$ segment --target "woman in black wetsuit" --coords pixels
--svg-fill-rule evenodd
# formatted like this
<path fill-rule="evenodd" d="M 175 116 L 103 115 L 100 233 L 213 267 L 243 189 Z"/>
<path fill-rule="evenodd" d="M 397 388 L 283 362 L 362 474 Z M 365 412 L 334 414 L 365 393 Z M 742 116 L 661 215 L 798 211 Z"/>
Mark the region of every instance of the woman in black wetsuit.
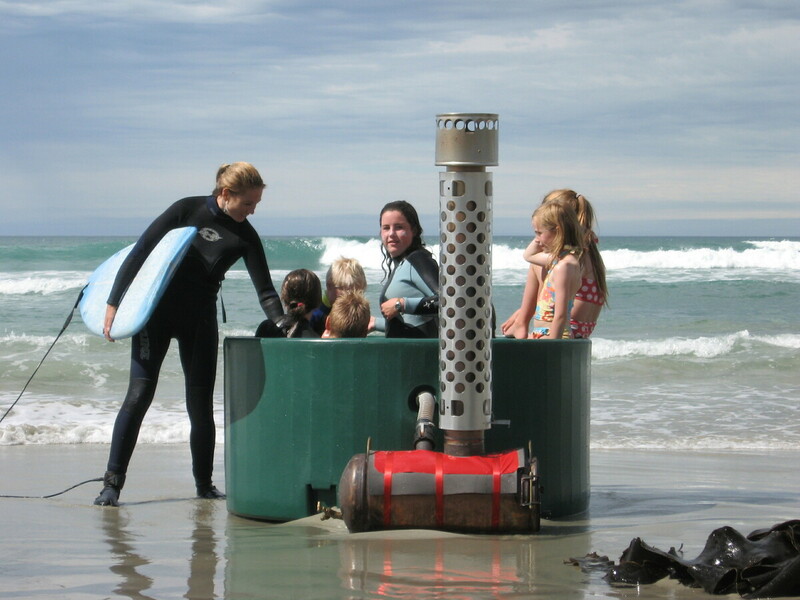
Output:
<path fill-rule="evenodd" d="M 187 197 L 173 204 L 148 227 L 120 268 L 110 295 L 104 325 L 104 336 L 112 342 L 109 332 L 122 297 L 147 257 L 166 232 L 179 227 L 195 226 L 198 233 L 148 323 L 132 339 L 130 380 L 127 394 L 115 422 L 104 485 L 94 504 L 116 506 L 144 416 L 154 397 L 159 371 L 172 337 L 178 340 L 180 358 L 186 381 L 186 404 L 191 426 L 190 444 L 197 497 L 212 499 L 225 497 L 212 483 L 215 433 L 212 403 L 216 372 L 218 341 L 216 310 L 217 294 L 226 272 L 239 258 L 243 258 L 264 312 L 274 321 L 283 314 L 280 300 L 272 282 L 262 243 L 247 217 L 255 212 L 265 185 L 258 171 L 248 163 L 240 162 L 221 166 L 217 173 L 215 189 L 210 196 Z"/>

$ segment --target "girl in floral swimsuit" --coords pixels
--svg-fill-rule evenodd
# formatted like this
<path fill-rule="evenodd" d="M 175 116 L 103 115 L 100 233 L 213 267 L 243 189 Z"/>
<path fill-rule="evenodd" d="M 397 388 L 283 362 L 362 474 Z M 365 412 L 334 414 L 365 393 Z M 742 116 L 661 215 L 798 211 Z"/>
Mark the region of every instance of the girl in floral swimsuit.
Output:
<path fill-rule="evenodd" d="M 555 339 L 572 337 L 569 321 L 575 295 L 580 285 L 581 270 L 579 260 L 582 251 L 581 246 L 582 229 L 572 208 L 559 203 L 550 202 L 543 204 L 533 213 L 533 226 L 539 246 L 553 257 L 546 268 L 546 272 L 535 310 L 533 337 Z"/>
<path fill-rule="evenodd" d="M 606 284 L 605 267 L 597 245 L 598 241 L 593 229 L 595 218 L 591 204 L 585 197 L 568 189 L 551 191 L 542 202 L 561 202 L 573 208 L 584 231 L 583 252 L 580 259 L 581 269 L 581 284 L 576 294 L 570 317 L 570 327 L 575 338 L 588 338 L 593 331 L 603 306 L 607 303 L 608 292 Z M 533 316 L 538 294 L 545 273 L 544 268 L 553 258 L 544 252 L 535 238 L 523 255 L 531 263 L 521 305 L 501 327 L 503 333 L 508 337 L 527 338 L 530 320 Z"/>
<path fill-rule="evenodd" d="M 557 299 L 557 295 L 552 275 L 560 260 L 556 259 L 552 263 L 546 274 L 542 288 L 536 306 L 534 317 L 534 322 L 537 323 L 534 327 L 531 337 L 535 339 L 549 337 L 553 322 L 556 320 L 556 311 L 558 304 Z M 564 338 L 570 338 L 571 328 L 560 325 L 561 333 L 559 337 Z M 574 302 L 574 297 L 569 299 L 566 309 L 566 313 L 571 313 Z M 548 323 L 548 326 L 542 326 L 542 323 Z M 562 256 L 569 255 L 566 251 Z"/>

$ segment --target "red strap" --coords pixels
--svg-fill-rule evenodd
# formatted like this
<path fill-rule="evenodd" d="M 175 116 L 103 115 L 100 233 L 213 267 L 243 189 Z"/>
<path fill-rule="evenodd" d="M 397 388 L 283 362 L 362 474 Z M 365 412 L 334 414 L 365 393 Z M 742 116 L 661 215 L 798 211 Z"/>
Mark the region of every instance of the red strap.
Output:
<path fill-rule="evenodd" d="M 436 504 L 435 506 L 436 520 L 438 526 L 442 526 L 444 521 L 443 497 L 444 495 L 444 483 L 443 472 L 444 454 L 437 453 L 436 457 L 435 486 L 435 490 L 436 494 L 435 498 Z"/>
<path fill-rule="evenodd" d="M 499 461 L 494 460 L 493 463 L 493 475 L 492 505 L 491 526 L 494 530 L 499 528 L 500 514 L 500 503 L 501 481 L 501 471 Z"/>
<path fill-rule="evenodd" d="M 391 526 L 391 507 L 392 485 L 394 454 L 393 452 L 385 452 L 385 459 L 384 482 L 384 494 L 383 517 L 384 525 L 388 527 Z"/>

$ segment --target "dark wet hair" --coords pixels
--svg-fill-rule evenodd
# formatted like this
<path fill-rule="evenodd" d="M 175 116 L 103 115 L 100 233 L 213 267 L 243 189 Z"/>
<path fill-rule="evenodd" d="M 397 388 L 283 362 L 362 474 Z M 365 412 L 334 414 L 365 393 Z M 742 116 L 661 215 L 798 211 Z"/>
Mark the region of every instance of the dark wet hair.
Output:
<path fill-rule="evenodd" d="M 400 212 L 408 222 L 411 227 L 413 235 L 412 242 L 402 256 L 396 257 L 394 260 L 398 260 L 419 249 L 425 248 L 425 244 L 422 238 L 423 230 L 417 213 L 414 207 L 409 202 L 402 200 L 398 200 L 386 204 L 382 209 L 379 216 L 379 227 L 381 222 L 383 214 L 387 212 L 394 211 Z M 383 257 L 382 268 L 385 274 L 391 272 L 393 263 L 393 259 L 385 248 L 381 243 L 381 249 Z"/>

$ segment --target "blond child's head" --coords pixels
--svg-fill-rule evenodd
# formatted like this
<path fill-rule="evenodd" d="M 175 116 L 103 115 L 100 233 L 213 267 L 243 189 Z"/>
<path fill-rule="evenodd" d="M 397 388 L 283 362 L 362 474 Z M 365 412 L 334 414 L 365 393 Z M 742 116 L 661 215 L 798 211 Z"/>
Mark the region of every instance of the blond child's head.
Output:
<path fill-rule="evenodd" d="M 533 222 L 537 235 L 548 242 L 544 243 L 545 250 L 553 255 L 553 261 L 558 260 L 563 251 L 568 251 L 579 257 L 583 251 L 583 229 L 579 222 L 574 210 L 569 204 L 555 201 L 548 201 L 540 205 L 533 213 Z"/>
<path fill-rule="evenodd" d="M 326 321 L 326 337 L 337 338 L 354 338 L 365 337 L 368 331 L 370 318 L 370 310 L 369 303 L 363 293 L 359 291 L 344 291 L 339 294 L 331 309 Z"/>
<path fill-rule="evenodd" d="M 582 195 L 570 189 L 559 189 L 548 193 L 541 203 L 555 202 L 565 204 L 569 206 L 574 210 L 580 224 L 583 228 L 587 246 L 594 241 L 595 214 L 591 203 Z"/>
<path fill-rule="evenodd" d="M 326 279 L 326 291 L 328 302 L 332 306 L 340 294 L 346 291 L 354 291 L 365 292 L 367 285 L 366 277 L 363 268 L 357 259 L 341 257 L 333 261 L 327 272 Z"/>

